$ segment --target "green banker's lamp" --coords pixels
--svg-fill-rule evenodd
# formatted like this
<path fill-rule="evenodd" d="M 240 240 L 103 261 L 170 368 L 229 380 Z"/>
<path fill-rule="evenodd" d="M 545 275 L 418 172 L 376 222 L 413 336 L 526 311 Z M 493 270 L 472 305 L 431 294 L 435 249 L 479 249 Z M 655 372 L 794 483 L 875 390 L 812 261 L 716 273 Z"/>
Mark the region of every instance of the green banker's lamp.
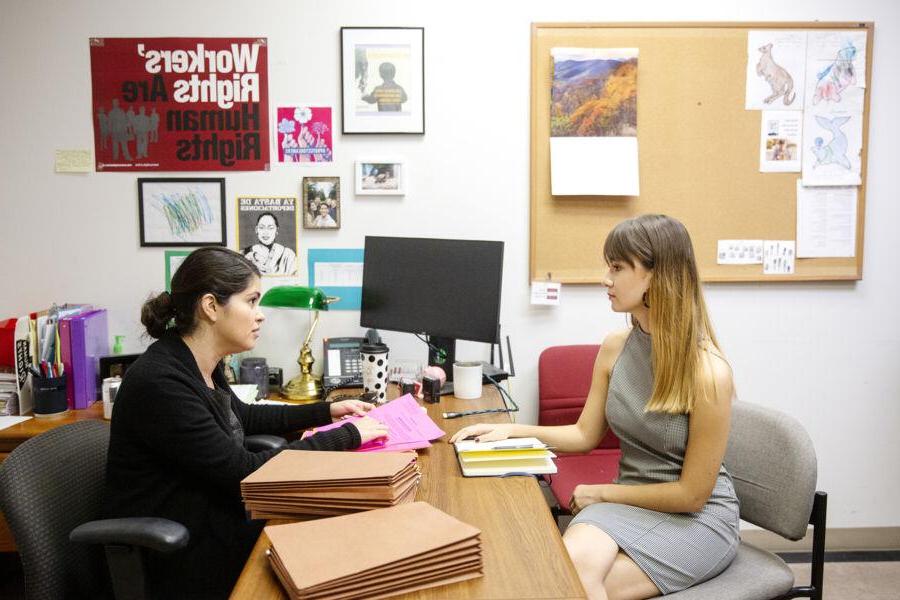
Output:
<path fill-rule="evenodd" d="M 297 403 L 306 403 L 318 401 L 321 397 L 322 391 L 321 377 L 315 376 L 312 372 L 313 358 L 309 343 L 318 322 L 320 310 L 328 310 L 328 305 L 339 300 L 339 298 L 327 296 L 321 289 L 317 288 L 298 286 L 276 286 L 267 291 L 263 296 L 260 302 L 261 306 L 269 307 L 298 309 L 315 312 L 314 318 L 300 350 L 300 354 L 297 361 L 301 369 L 301 373 L 292 379 L 282 389 L 281 394 L 286 400 Z"/>

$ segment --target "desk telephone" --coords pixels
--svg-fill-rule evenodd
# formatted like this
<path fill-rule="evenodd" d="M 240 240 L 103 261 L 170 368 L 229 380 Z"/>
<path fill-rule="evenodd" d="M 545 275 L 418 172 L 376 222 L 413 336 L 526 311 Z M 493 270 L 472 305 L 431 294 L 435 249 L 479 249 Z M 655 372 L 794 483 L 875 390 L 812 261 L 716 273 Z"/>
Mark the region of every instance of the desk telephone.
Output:
<path fill-rule="evenodd" d="M 360 346 L 364 343 L 378 343 L 382 341 L 376 330 L 369 329 L 365 337 L 345 337 L 323 338 L 324 367 L 323 380 L 324 387 L 332 389 L 343 387 L 362 387 L 362 366 L 360 360 Z"/>

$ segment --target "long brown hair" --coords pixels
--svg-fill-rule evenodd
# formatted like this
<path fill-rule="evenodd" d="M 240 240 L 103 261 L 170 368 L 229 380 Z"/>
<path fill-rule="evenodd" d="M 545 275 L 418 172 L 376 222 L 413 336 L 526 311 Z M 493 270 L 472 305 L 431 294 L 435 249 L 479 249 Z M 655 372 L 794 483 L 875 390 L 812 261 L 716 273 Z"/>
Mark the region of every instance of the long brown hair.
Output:
<path fill-rule="evenodd" d="M 644 410 L 671 413 L 690 413 L 698 399 L 714 400 L 715 387 L 704 383 L 703 366 L 709 359 L 708 352 L 722 356 L 706 308 L 691 240 L 686 228 L 680 221 L 665 215 L 649 214 L 627 220 L 617 225 L 610 233 L 605 242 L 603 251 L 606 262 L 619 261 L 642 266 L 652 272 L 649 289 L 644 300 L 648 307 L 653 330 L 651 341 L 654 377 L 653 392 Z"/>

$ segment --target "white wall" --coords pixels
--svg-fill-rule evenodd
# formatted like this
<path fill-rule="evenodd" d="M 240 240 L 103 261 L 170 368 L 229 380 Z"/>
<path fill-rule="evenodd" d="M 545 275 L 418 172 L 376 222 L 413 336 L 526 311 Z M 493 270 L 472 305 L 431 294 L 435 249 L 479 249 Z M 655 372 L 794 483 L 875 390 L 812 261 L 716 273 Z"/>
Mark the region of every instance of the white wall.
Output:
<path fill-rule="evenodd" d="M 270 100 L 325 102 L 339 107 L 339 26 L 346 25 L 424 26 L 426 30 L 426 136 L 336 136 L 336 166 L 226 174 L 229 208 L 237 195 L 298 195 L 301 174 L 341 175 L 344 183 L 343 227 L 339 232 L 301 231 L 301 247 L 360 247 L 366 233 L 504 240 L 506 247 L 502 325 L 513 339 L 517 372 L 512 391 L 523 406 L 522 420 L 532 421 L 536 414 L 537 355 L 549 345 L 597 341 L 625 321 L 611 312 L 599 286 L 566 287 L 560 308 L 531 307 L 528 299 L 529 115 L 530 22 L 540 21 L 673 21 L 870 20 L 876 22 L 870 125 L 864 279 L 856 284 L 709 285 L 707 295 L 720 339 L 733 364 L 741 398 L 790 412 L 806 424 L 819 452 L 820 488 L 829 491 L 831 527 L 900 526 L 896 499 L 900 494 L 900 320 L 896 311 L 898 238 L 897 163 L 898 119 L 893 111 L 899 96 L 900 9 L 890 1 L 717 2 L 711 1 L 601 3 L 596 1 L 439 3 L 389 0 L 365 1 L 192 2 L 159 0 L 150 3 L 4 0 L 0 13 L 0 114 L 4 115 L 0 172 L 0 317 L 16 315 L 59 301 L 89 301 L 111 309 L 111 333 L 126 333 L 126 351 L 140 349 L 138 307 L 148 294 L 163 287 L 163 250 L 139 248 L 135 174 L 58 175 L 53 172 L 54 149 L 92 147 L 88 36 L 266 36 L 269 40 Z M 410 159 L 411 191 L 404 199 L 355 199 L 349 191 L 354 157 L 377 153 L 402 154 Z M 299 314 L 272 314 L 258 353 L 293 373 L 298 340 L 307 323 Z M 327 313 L 317 337 L 361 332 L 357 313 Z M 394 357 L 425 358 L 425 349 L 408 334 L 385 334 Z M 465 358 L 483 354 L 482 346 L 463 343 L 458 352 Z M 229 243 L 234 244 L 234 227 L 229 221 Z"/>

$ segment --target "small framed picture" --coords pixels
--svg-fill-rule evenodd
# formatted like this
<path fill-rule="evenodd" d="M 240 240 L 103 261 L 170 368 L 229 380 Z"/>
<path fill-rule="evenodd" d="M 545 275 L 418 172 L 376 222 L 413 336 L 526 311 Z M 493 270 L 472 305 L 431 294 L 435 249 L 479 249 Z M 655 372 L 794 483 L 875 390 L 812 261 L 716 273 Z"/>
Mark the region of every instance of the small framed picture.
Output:
<path fill-rule="evenodd" d="M 340 228 L 340 205 L 341 201 L 340 194 L 340 177 L 304 177 L 302 181 L 303 216 L 303 227 L 309 229 L 335 229 Z"/>
<path fill-rule="evenodd" d="M 397 159 L 368 159 L 357 161 L 355 171 L 355 187 L 357 195 L 391 195 L 398 196 L 406 194 L 407 169 L 405 161 Z"/>
<path fill-rule="evenodd" d="M 296 216 L 297 212 L 296 207 L 297 202 L 295 197 L 237 197 L 237 248 L 245 257 L 256 265 L 263 276 L 296 276 L 298 265 L 297 257 L 298 243 Z"/>
<path fill-rule="evenodd" d="M 342 92 L 342 130 L 344 134 L 371 133 L 425 134 L 424 109 L 424 27 L 341 27 Z"/>
<path fill-rule="evenodd" d="M 138 178 L 140 241 L 141 247 L 192 247 L 216 245 L 226 246 L 225 203 L 225 178 Z"/>
<path fill-rule="evenodd" d="M 180 265 L 191 252 L 187 250 L 165 250 L 165 287 L 166 291 L 171 292 L 171 284 L 172 278 Z"/>

